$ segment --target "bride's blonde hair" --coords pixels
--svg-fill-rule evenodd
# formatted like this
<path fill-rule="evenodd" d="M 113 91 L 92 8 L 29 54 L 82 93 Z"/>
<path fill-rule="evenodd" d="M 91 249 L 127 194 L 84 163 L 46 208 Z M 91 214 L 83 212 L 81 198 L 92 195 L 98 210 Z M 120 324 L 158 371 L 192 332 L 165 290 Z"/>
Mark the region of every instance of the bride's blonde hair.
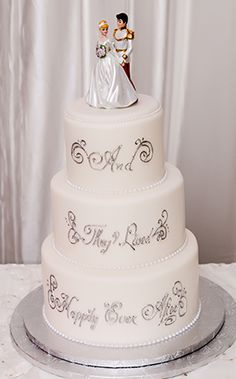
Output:
<path fill-rule="evenodd" d="M 109 26 L 106 20 L 101 20 L 101 22 L 100 20 L 98 24 L 99 26 L 99 30 L 101 30 L 103 28 L 109 28 Z"/>

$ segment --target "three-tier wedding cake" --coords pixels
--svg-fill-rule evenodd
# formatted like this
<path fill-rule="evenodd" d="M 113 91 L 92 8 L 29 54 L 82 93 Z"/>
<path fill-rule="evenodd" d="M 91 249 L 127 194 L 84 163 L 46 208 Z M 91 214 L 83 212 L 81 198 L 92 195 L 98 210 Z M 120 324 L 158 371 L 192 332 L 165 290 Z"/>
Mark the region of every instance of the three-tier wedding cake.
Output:
<path fill-rule="evenodd" d="M 48 326 L 56 333 L 70 340 L 95 346 L 129 347 L 156 343 L 168 340 L 185 332 L 197 321 L 200 311 L 198 288 L 198 249 L 196 240 L 192 233 L 185 229 L 185 212 L 183 178 L 178 169 L 170 164 L 164 162 L 162 132 L 163 113 L 161 107 L 152 97 L 140 94 L 138 102 L 131 107 L 107 110 L 90 107 L 83 98 L 79 100 L 65 113 L 65 131 L 67 168 L 55 175 L 51 183 L 51 192 L 53 223 L 53 233 L 45 241 L 42 248 L 42 259 L 44 298 L 43 314 Z"/>

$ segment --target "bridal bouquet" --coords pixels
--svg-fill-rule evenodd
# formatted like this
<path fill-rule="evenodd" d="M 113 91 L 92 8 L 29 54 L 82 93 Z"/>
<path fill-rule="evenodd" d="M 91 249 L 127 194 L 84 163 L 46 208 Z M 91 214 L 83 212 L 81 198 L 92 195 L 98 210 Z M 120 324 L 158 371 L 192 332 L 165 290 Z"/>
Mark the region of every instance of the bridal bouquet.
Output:
<path fill-rule="evenodd" d="M 106 56 L 106 49 L 104 45 L 100 44 L 101 45 L 97 45 L 96 48 L 96 55 L 98 58 L 102 58 Z"/>

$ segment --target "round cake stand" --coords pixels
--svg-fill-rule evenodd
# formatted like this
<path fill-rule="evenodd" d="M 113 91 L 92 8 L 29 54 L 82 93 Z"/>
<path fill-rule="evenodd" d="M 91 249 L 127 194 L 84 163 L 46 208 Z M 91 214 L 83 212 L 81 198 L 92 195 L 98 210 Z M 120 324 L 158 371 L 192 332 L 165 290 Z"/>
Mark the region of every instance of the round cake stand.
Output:
<path fill-rule="evenodd" d="M 49 329 L 42 316 L 43 295 L 42 286 L 30 293 L 19 303 L 11 319 L 10 330 L 13 342 L 18 352 L 34 365 L 41 369 L 59 376 L 69 378 L 119 378 L 142 378 L 148 376 L 154 379 L 172 377 L 195 369 L 209 362 L 232 345 L 236 338 L 236 304 L 234 300 L 224 289 L 207 279 L 200 277 L 200 296 L 202 307 L 200 317 L 194 326 L 182 335 L 165 342 L 143 347 L 120 349 L 122 348 L 103 348 L 74 343 L 59 336 Z"/>

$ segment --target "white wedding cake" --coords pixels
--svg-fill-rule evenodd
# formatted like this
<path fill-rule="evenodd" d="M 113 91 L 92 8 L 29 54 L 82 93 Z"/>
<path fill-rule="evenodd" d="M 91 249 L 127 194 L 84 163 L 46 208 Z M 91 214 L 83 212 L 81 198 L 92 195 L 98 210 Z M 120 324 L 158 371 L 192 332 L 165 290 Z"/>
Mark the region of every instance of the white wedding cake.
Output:
<path fill-rule="evenodd" d="M 170 164 L 164 162 L 162 130 L 163 112 L 158 103 L 150 96 L 140 95 L 137 104 L 127 108 L 106 110 L 90 107 L 83 98 L 79 100 L 65 113 L 65 131 L 67 168 L 55 175 L 51 183 L 51 193 L 53 224 L 53 233 L 45 241 L 42 248 L 42 261 L 44 296 L 43 315 L 49 327 L 56 333 L 69 340 L 96 346 L 124 347 L 141 346 L 165 341 L 178 336 L 187 331 L 198 319 L 200 312 L 199 294 L 198 249 L 196 240 L 192 233 L 185 229 L 185 212 L 183 178 L 178 169 Z"/>

